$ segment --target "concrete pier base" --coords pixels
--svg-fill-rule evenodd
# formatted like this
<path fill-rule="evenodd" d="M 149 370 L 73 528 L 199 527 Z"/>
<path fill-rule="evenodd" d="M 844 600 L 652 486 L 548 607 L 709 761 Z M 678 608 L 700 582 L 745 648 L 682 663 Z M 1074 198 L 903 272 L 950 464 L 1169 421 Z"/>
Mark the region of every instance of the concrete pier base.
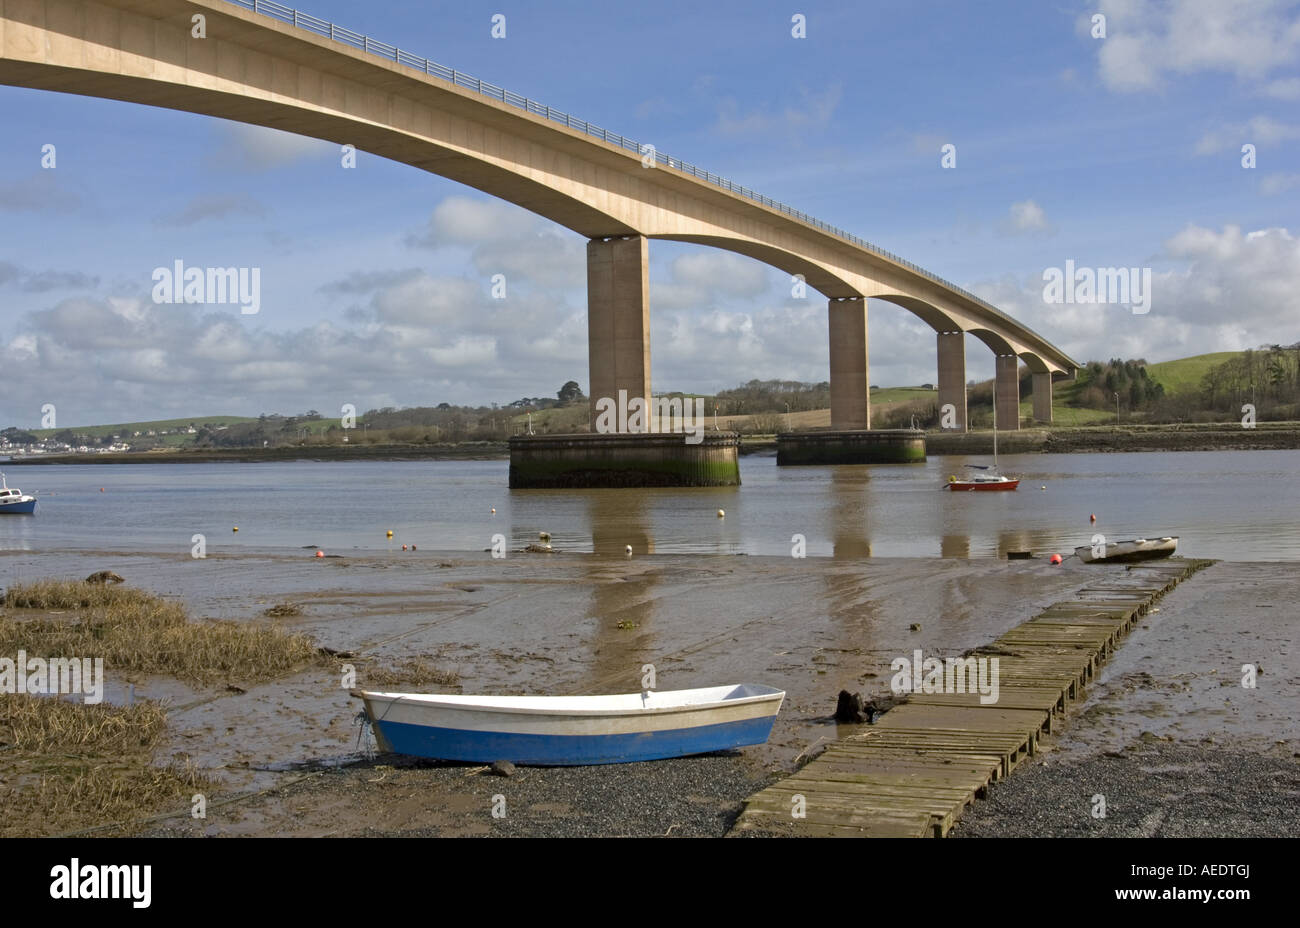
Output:
<path fill-rule="evenodd" d="M 707 431 L 699 444 L 687 444 L 685 434 L 663 433 L 625 434 L 594 434 L 584 433 L 538 436 L 515 436 L 510 439 L 509 486 L 513 489 L 550 488 L 611 488 L 648 487 L 739 486 L 739 433 L 727 431 Z"/>
<path fill-rule="evenodd" d="M 875 464 L 922 463 L 926 458 L 924 433 L 907 429 L 890 430 L 834 430 L 782 433 L 777 436 L 777 465 Z"/>

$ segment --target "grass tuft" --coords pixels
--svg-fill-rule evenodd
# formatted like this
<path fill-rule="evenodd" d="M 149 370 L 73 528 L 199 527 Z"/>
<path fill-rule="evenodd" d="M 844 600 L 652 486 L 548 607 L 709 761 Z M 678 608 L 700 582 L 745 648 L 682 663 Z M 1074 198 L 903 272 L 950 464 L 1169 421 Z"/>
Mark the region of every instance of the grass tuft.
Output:
<path fill-rule="evenodd" d="M 116 673 L 160 674 L 200 682 L 219 677 L 261 681 L 305 665 L 325 663 L 325 659 L 309 636 L 286 631 L 272 624 L 228 621 L 189 622 L 182 606 L 144 591 L 91 584 L 80 581 L 43 581 L 11 587 L 4 604 L 19 610 L 75 610 L 75 616 L 36 615 L 29 617 L 0 614 L 0 654 L 12 654 L 21 649 L 44 658 L 99 657 Z"/>
<path fill-rule="evenodd" d="M 165 766 L 153 766 L 151 758 L 166 729 L 166 713 L 158 704 L 142 700 L 129 708 L 103 704 L 93 705 L 25 694 L 0 697 L 0 801 L 0 837 L 50 835 L 141 817 L 150 813 L 188 805 L 195 792 L 208 790 L 217 782 L 199 770 L 190 759 L 174 759 Z"/>

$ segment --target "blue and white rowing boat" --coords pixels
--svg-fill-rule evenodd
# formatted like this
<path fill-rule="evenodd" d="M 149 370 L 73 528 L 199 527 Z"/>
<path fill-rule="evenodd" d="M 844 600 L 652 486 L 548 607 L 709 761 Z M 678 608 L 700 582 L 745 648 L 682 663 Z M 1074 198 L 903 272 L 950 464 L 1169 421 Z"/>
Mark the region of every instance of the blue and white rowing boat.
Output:
<path fill-rule="evenodd" d="M 363 701 L 380 750 L 428 758 L 487 763 L 504 760 L 522 764 L 562 766 L 632 762 L 700 754 L 766 742 L 785 693 L 769 686 L 743 684 L 687 690 L 613 695 L 555 697 L 413 694 L 352 691 Z"/>

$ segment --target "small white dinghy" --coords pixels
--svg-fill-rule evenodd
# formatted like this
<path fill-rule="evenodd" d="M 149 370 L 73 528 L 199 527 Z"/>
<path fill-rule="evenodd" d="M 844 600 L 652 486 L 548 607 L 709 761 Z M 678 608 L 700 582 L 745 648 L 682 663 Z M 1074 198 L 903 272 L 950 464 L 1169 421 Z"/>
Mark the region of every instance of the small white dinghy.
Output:
<path fill-rule="evenodd" d="M 562 766 L 630 762 L 700 754 L 766 742 L 785 693 L 763 685 L 742 684 L 686 690 L 612 695 L 551 697 L 384 693 L 352 690 L 363 702 L 380 750 L 428 758 L 486 763 L 504 760 L 522 764 Z"/>
<path fill-rule="evenodd" d="M 1085 563 L 1126 563 L 1170 557 L 1174 554 L 1178 541 L 1178 536 L 1166 536 L 1156 539 L 1141 538 L 1129 541 L 1101 543 L 1095 546 L 1080 546 L 1075 549 L 1076 555 Z"/>

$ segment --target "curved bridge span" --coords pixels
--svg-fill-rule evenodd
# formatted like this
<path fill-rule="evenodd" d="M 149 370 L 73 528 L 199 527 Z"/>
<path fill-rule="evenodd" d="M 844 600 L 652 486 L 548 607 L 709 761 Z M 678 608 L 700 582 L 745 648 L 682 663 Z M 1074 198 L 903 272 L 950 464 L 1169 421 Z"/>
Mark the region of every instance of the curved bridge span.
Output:
<path fill-rule="evenodd" d="M 970 333 L 995 353 L 999 427 L 1019 427 L 1019 362 L 1033 371 L 1034 418 L 1050 421 L 1052 380 L 1072 376 L 1079 365 L 1047 340 L 980 298 L 880 248 L 709 172 L 524 97 L 283 5 L 254 0 L 0 0 L 0 83 L 152 105 L 260 125 L 345 144 L 449 178 L 528 209 L 587 237 L 590 396 L 650 396 L 648 238 L 708 245 L 746 255 L 803 279 L 828 298 L 833 429 L 870 428 L 867 298 L 890 301 L 917 315 L 937 331 L 939 404 L 954 404 L 957 429 L 966 429 L 965 333 Z M 205 38 L 192 35 L 194 16 L 203 15 Z"/>

